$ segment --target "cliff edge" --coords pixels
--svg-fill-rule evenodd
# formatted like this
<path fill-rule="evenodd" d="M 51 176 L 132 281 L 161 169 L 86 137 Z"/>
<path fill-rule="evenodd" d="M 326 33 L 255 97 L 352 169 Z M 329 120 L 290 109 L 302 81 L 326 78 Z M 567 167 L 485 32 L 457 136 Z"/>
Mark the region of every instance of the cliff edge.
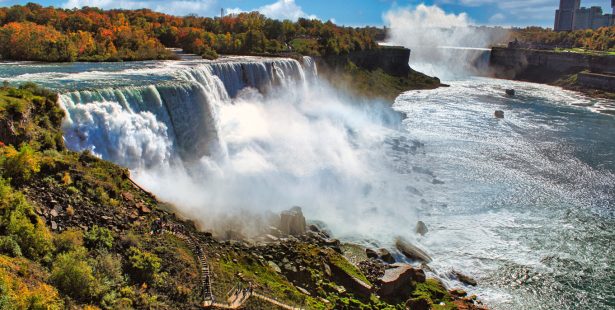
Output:
<path fill-rule="evenodd" d="M 490 64 L 496 77 L 500 78 L 520 80 L 554 85 L 577 91 L 581 91 L 592 96 L 611 98 L 615 98 L 615 55 L 584 53 L 516 48 L 493 47 L 491 55 Z"/>
<path fill-rule="evenodd" d="M 351 52 L 347 54 L 321 57 L 316 59 L 318 63 L 320 75 L 326 79 L 337 88 L 346 90 L 351 94 L 357 96 L 392 101 L 400 94 L 408 90 L 425 89 L 432 89 L 442 86 L 438 78 L 428 76 L 412 69 L 409 65 L 411 50 L 403 47 L 387 46 L 382 46 L 376 49 Z"/>

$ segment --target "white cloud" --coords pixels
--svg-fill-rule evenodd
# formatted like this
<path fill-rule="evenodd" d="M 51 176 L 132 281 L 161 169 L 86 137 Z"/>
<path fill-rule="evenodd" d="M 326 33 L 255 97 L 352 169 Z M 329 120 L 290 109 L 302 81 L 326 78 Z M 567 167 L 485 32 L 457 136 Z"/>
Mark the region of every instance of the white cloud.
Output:
<path fill-rule="evenodd" d="M 303 10 L 300 6 L 296 4 L 295 0 L 277 0 L 276 2 L 262 6 L 250 11 L 258 11 L 264 15 L 270 18 L 282 20 L 287 19 L 295 21 L 300 18 L 318 19 L 316 15 L 309 15 L 303 11 Z M 245 12 L 244 10 L 237 8 L 233 8 L 226 11 L 231 14 L 235 14 Z"/>
<path fill-rule="evenodd" d="M 179 16 L 191 14 L 195 14 L 203 16 L 215 14 L 215 8 L 216 0 L 172 0 L 168 1 L 162 0 L 152 0 L 150 1 L 144 0 L 69 0 L 62 5 L 62 6 L 69 9 L 76 8 L 80 8 L 85 6 L 96 7 L 104 9 L 114 9 L 118 8 L 127 9 L 136 9 L 147 8 L 155 11 Z"/>
<path fill-rule="evenodd" d="M 501 22 L 505 20 L 506 18 L 504 14 L 500 13 L 497 13 L 495 14 L 489 18 L 489 22 L 493 24 Z"/>

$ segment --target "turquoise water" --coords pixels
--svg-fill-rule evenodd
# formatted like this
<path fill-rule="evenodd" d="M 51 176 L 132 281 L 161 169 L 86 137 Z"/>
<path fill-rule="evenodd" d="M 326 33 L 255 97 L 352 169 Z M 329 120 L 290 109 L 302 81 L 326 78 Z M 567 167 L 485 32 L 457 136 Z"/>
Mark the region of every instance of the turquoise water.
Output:
<path fill-rule="evenodd" d="M 408 114 L 404 123 L 410 139 L 421 143 L 424 147 L 410 160 L 411 164 L 428 170 L 445 184 L 425 188 L 421 194 L 424 200 L 418 213 L 432 230 L 422 241 L 439 259 L 435 264 L 445 271 L 454 268 L 465 271 L 478 278 L 481 287 L 475 290 L 495 309 L 612 309 L 615 305 L 615 145 L 615 117 L 593 112 L 585 106 L 593 105 L 592 100 L 558 88 L 535 84 L 478 78 L 450 82 L 452 87 L 431 91 L 411 92 L 399 97 L 395 108 Z M 513 99 L 503 94 L 506 88 L 515 88 L 518 94 Z M 506 119 L 495 119 L 494 110 L 504 110 Z"/>

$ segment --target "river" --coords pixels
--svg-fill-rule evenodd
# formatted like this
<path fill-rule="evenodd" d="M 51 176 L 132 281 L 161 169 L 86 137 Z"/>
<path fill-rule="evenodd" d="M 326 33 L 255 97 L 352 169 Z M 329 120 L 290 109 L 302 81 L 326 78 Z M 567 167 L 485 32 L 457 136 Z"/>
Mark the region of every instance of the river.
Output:
<path fill-rule="evenodd" d="M 398 97 L 393 107 L 395 113 L 383 103 L 353 100 L 319 80 L 313 63 L 234 56 L 212 63 L 202 61 L 77 64 L 0 63 L 0 78 L 13 82 L 34 81 L 61 92 L 60 101 L 69 114 L 64 125 L 66 145 L 75 151 L 89 149 L 99 156 L 130 168 L 138 182 L 161 198 L 176 203 L 182 211 L 207 226 L 241 225 L 248 232 L 259 229 L 257 224 L 273 212 L 301 205 L 308 218 L 321 220 L 340 238 L 369 245 L 391 247 L 395 235 L 402 235 L 427 250 L 433 256 L 432 271 L 451 286 L 460 286 L 478 295 L 493 309 L 607 309 L 615 307 L 615 256 L 613 245 L 615 234 L 615 117 L 594 112 L 610 102 L 595 100 L 551 86 L 474 77 L 458 78 L 447 82 L 451 87 L 427 91 L 410 91 Z M 453 269 L 478 279 L 478 287 L 466 287 L 454 278 Z M 413 232 L 417 219 L 425 222 L 430 230 L 423 238 Z M 518 95 L 509 98 L 503 93 L 506 88 L 515 88 Z M 504 110 L 505 119 L 495 119 L 494 110 Z"/>

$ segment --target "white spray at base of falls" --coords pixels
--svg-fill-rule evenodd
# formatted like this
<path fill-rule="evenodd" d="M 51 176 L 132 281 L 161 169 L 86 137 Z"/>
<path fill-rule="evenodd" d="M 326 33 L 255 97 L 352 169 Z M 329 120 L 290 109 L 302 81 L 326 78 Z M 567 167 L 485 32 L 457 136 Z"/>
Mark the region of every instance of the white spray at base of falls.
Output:
<path fill-rule="evenodd" d="M 389 26 L 387 44 L 401 45 L 411 49 L 411 67 L 426 74 L 448 80 L 474 75 L 487 75 L 490 48 L 493 44 L 505 41 L 508 36 L 508 30 L 501 28 L 483 28 L 472 26 L 472 22 L 466 13 L 455 14 L 446 12 L 436 5 L 429 6 L 424 4 L 420 4 L 415 7 L 400 7 L 392 9 L 383 15 L 385 24 Z"/>
<path fill-rule="evenodd" d="M 162 199 L 176 204 L 182 213 L 201 223 L 206 228 L 221 232 L 232 229 L 251 235 L 272 213 L 297 205 L 302 206 L 308 218 L 322 220 L 339 236 L 351 236 L 355 239 L 367 238 L 382 244 L 392 242 L 398 228 L 416 222 L 412 204 L 419 202 L 408 188 L 408 179 L 398 173 L 385 158 L 395 152 L 391 147 L 400 143 L 399 134 L 400 115 L 377 102 L 355 102 L 317 79 L 317 69 L 312 59 L 306 57 L 303 66 L 298 61 L 286 59 L 206 64 L 172 71 L 181 81 L 159 85 L 83 91 L 62 94 L 60 101 L 69 113 L 64 127 L 67 146 L 75 150 L 89 149 L 97 155 L 130 168 L 139 183 Z M 424 176 L 426 185 L 431 181 L 431 176 Z M 411 234 L 410 229 L 400 234 Z"/>

